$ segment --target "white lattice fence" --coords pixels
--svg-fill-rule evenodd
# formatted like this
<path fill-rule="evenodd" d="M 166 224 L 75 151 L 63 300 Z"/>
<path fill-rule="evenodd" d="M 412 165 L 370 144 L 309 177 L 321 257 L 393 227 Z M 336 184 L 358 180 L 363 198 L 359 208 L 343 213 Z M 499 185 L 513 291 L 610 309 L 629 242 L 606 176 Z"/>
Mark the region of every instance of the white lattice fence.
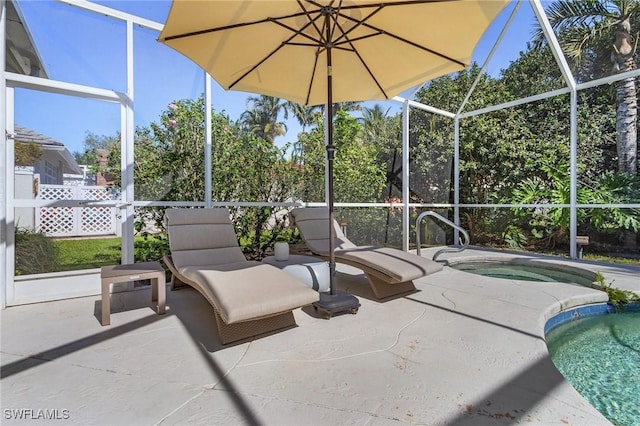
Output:
<path fill-rule="evenodd" d="M 116 207 L 41 207 L 36 218 L 36 228 L 48 235 L 55 236 L 75 236 L 108 235 L 116 234 Z M 111 189 L 105 187 L 87 186 L 40 185 L 39 189 L 38 198 L 44 200 L 81 200 L 104 201 L 113 199 Z"/>

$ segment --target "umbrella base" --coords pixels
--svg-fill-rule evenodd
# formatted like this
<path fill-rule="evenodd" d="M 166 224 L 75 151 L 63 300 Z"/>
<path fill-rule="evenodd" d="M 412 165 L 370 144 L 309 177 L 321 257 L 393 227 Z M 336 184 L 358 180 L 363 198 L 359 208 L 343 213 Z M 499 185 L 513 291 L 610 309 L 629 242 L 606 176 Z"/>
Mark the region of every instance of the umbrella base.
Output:
<path fill-rule="evenodd" d="M 342 292 L 338 292 L 334 294 L 326 293 L 320 293 L 320 300 L 313 303 L 314 309 L 326 319 L 329 319 L 333 316 L 340 314 L 347 313 L 356 314 L 360 306 L 359 300 L 354 296 L 348 293 Z"/>

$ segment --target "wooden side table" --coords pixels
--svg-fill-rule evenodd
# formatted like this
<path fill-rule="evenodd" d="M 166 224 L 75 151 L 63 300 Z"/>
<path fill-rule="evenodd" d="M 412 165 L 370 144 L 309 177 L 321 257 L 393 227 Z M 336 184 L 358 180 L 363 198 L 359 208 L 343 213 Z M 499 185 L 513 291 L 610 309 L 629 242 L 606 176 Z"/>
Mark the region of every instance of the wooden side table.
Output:
<path fill-rule="evenodd" d="M 122 265 L 106 266 L 101 268 L 101 293 L 102 297 L 101 306 L 101 322 L 103 326 L 110 325 L 110 284 L 122 283 L 132 281 L 150 279 L 152 287 L 152 301 L 157 301 L 157 314 L 165 314 L 166 294 L 166 279 L 165 272 L 159 262 L 153 261 Z"/>

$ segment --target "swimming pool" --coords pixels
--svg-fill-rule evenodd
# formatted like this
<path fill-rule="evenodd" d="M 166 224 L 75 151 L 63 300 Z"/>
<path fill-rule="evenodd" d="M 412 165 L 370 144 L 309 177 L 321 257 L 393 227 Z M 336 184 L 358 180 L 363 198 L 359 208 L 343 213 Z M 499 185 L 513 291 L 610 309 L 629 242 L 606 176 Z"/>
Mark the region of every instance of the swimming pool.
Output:
<path fill-rule="evenodd" d="M 589 287 L 595 281 L 596 277 L 595 273 L 584 269 L 526 258 L 502 259 L 467 259 L 461 258 L 448 260 L 446 265 L 458 270 L 484 276 L 503 279 L 519 280 L 541 282 L 554 282 L 573 283 Z"/>
<path fill-rule="evenodd" d="M 633 307 L 626 312 L 615 314 L 606 314 L 612 310 L 605 305 L 598 305 L 591 307 L 581 307 L 563 313 L 564 320 L 558 321 L 559 315 L 547 321 L 546 341 L 551 358 L 558 369 L 577 391 L 614 424 L 627 426 L 640 425 L 640 306 Z M 597 306 L 603 307 L 598 311 Z"/>

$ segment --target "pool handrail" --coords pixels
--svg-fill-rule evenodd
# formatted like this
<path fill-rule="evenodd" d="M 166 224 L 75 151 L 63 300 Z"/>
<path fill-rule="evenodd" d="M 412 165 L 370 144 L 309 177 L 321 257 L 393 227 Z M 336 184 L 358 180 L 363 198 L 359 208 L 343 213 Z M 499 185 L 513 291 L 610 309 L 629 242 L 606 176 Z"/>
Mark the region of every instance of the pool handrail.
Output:
<path fill-rule="evenodd" d="M 417 255 L 421 255 L 421 238 L 420 225 L 422 220 L 427 216 L 433 217 L 450 226 L 456 230 L 462 233 L 463 238 L 461 238 L 458 245 L 453 247 L 449 246 L 443 248 L 439 250 L 433 255 L 432 260 L 437 262 L 437 257 L 446 252 L 460 252 L 466 249 L 470 243 L 470 238 L 468 233 L 465 229 L 437 213 L 432 211 L 425 211 L 418 216 L 416 220 L 416 239 Z"/>

